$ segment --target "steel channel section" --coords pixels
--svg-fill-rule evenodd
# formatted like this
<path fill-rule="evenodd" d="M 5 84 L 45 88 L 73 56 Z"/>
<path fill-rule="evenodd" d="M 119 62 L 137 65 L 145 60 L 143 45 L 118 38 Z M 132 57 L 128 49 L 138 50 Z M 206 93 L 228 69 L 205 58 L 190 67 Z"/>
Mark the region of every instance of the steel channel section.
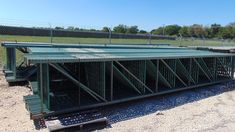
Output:
<path fill-rule="evenodd" d="M 7 70 L 12 72 L 13 73 L 13 77 L 16 78 L 16 49 L 14 48 L 6 48 L 6 56 L 7 66 L 6 64 L 7 67 L 6 68 Z"/>
<path fill-rule="evenodd" d="M 38 76 L 39 84 L 38 88 L 39 86 L 39 90 L 41 101 L 41 111 L 43 114 L 43 103 L 49 110 L 50 108 L 50 90 L 49 85 L 50 87 L 49 82 L 49 68 L 48 64 L 44 63 L 40 63 L 42 64 L 38 64 L 39 68 L 38 73 L 39 71 Z"/>

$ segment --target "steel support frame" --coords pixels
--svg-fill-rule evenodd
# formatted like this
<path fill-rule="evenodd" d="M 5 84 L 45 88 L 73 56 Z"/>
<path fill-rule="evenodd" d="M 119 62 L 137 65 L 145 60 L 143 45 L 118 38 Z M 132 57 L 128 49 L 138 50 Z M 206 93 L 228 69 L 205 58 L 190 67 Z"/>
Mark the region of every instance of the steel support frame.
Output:
<path fill-rule="evenodd" d="M 145 97 L 162 94 L 170 92 L 178 91 L 186 89 L 209 85 L 228 80 L 230 80 L 233 75 L 231 72 L 230 77 L 224 80 L 215 80 L 210 78 L 211 80 L 205 83 L 200 84 L 195 81 L 191 75 L 192 69 L 192 62 L 196 62 L 199 69 L 204 70 L 198 61 L 194 58 L 188 58 L 189 64 L 189 69 L 186 69 L 185 65 L 181 61 L 181 60 L 176 58 L 175 69 L 172 69 L 164 59 L 148 60 L 144 60 L 147 70 L 152 70 L 151 74 L 155 81 L 155 88 L 149 88 L 145 82 L 143 82 L 130 71 L 123 65 L 122 65 L 121 61 L 113 61 L 107 62 L 111 65 L 106 65 L 105 67 L 110 69 L 110 73 L 106 73 L 103 75 L 110 74 L 110 87 L 104 87 L 105 89 L 110 88 L 110 93 L 105 93 L 104 98 L 79 81 L 80 79 L 76 77 L 76 75 L 65 66 L 61 63 L 38 64 L 39 70 L 38 75 L 39 79 L 39 88 L 40 92 L 39 92 L 42 102 L 46 105 L 49 110 L 50 108 L 50 100 L 49 93 L 50 95 L 49 80 L 50 82 L 49 73 L 49 66 L 52 67 L 61 73 L 70 80 L 77 86 L 85 91 L 98 101 L 95 105 L 83 106 L 79 108 L 85 108 L 93 106 L 99 106 L 99 104 L 109 104 L 117 102 L 127 101 L 132 99 Z M 128 97 L 120 99 L 114 99 L 114 95 L 117 93 L 114 93 L 114 74 L 119 76 L 125 80 L 133 90 L 134 90 L 139 94 L 135 97 Z M 180 87 L 174 87 L 170 85 L 170 84 L 164 76 L 159 70 L 160 62 L 167 68 L 168 68 L 175 77 L 177 79 L 184 85 Z M 120 68 L 129 74 L 129 76 L 133 77 L 136 83 L 138 83 L 144 86 L 146 90 L 150 92 L 146 94 L 142 92 L 137 88 L 135 86 L 123 73 L 119 70 Z M 177 70 L 183 70 L 179 72 L 186 72 L 185 76 L 188 76 L 187 80 L 183 80 L 178 74 Z M 159 91 L 159 82 L 164 84 L 170 88 L 163 91 Z M 234 60 L 235 59 L 231 58 L 231 69 L 233 72 L 234 66 Z M 217 64 L 217 60 L 216 57 L 213 61 L 214 64 Z M 207 73 L 204 71 L 205 76 L 209 77 Z M 216 69 L 217 65 L 213 66 L 214 70 Z M 217 73 L 213 73 L 216 77 Z M 107 97 L 111 97 L 108 101 Z M 108 63 L 106 62 L 100 62 L 103 63 Z M 146 73 L 145 78 L 147 75 L 147 71 Z M 119 68 L 115 67 L 118 66 Z M 104 82 L 105 84 L 105 79 Z M 46 92 L 46 97 L 45 95 Z M 43 103 L 42 106 L 43 108 Z"/>

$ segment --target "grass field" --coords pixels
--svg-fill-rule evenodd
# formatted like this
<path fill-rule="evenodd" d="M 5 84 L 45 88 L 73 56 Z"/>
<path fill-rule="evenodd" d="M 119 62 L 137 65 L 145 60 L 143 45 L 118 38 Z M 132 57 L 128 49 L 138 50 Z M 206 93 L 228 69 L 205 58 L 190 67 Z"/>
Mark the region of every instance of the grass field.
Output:
<path fill-rule="evenodd" d="M 183 41 L 177 40 L 151 40 L 151 44 L 169 44 L 177 46 L 223 46 L 227 45 L 230 46 L 234 45 L 235 47 L 235 41 L 226 41 L 206 40 L 200 40 L 186 39 L 181 40 Z M 109 43 L 109 39 L 103 38 L 85 38 L 65 37 L 53 37 L 53 43 L 72 43 L 77 44 L 81 43 L 85 44 L 86 43 L 103 44 L 107 44 Z M 41 42 L 50 43 L 51 39 L 50 37 L 30 36 L 25 36 L 5 35 L 0 35 L 0 42 L 4 41 L 8 41 L 27 42 Z M 150 40 L 146 39 L 111 39 L 112 44 L 113 43 L 124 44 L 148 44 Z M 5 50 L 1 47 L 0 48 L 0 65 L 4 63 L 5 63 L 5 58 L 4 54 Z M 17 52 L 17 60 L 20 60 L 20 54 L 21 53 Z"/>
<path fill-rule="evenodd" d="M 224 45 L 228 45 L 235 44 L 235 42 L 230 42 L 224 41 L 226 42 L 212 40 L 208 40 L 202 41 L 204 40 L 183 39 L 182 41 L 178 40 L 151 40 L 151 43 L 154 44 L 163 44 L 182 45 L 186 46 L 193 45 L 197 46 L 202 45 L 207 45 L 216 46 L 224 44 Z M 109 43 L 109 42 L 108 38 L 85 38 L 67 37 L 53 37 L 53 43 L 93 43 L 100 44 Z M 23 42 L 21 41 L 28 42 L 46 42 L 50 43 L 50 37 L 31 36 L 23 36 L 5 35 L 0 35 L 0 41 L 14 41 Z M 133 44 L 148 44 L 150 40 L 146 39 L 111 39 L 112 43 L 116 43 Z"/>

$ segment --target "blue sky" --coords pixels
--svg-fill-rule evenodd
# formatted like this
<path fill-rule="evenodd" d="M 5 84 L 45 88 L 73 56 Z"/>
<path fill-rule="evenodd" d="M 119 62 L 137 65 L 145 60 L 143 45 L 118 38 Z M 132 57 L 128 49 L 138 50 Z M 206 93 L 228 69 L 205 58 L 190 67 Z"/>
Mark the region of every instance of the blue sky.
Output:
<path fill-rule="evenodd" d="M 231 22 L 235 22 L 235 0 L 0 0 L 0 23 L 7 24 L 13 23 L 20 26 L 28 25 L 41 26 L 50 24 L 53 26 L 67 26 L 71 25 L 86 28 L 96 28 L 98 29 L 104 26 L 114 27 L 119 24 L 136 25 L 141 29 L 150 30 L 157 27 L 170 24 L 189 25 L 196 23 L 199 24 L 208 25 L 214 23 L 218 23 L 225 25 Z"/>

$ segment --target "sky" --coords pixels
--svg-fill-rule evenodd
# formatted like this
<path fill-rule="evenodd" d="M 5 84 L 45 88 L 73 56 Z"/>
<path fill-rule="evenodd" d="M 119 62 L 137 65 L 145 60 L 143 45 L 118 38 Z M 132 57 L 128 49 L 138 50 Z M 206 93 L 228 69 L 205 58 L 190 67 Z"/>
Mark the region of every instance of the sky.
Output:
<path fill-rule="evenodd" d="M 214 23 L 218 23 L 224 25 L 235 21 L 235 0 L 0 0 L 0 24 L 22 26 L 65 26 L 63 27 L 74 26 L 84 28 L 91 28 L 100 29 L 105 26 L 111 27 L 112 28 L 120 24 L 124 24 L 129 26 L 136 25 L 141 29 L 149 31 L 160 26 L 172 24 L 184 25 L 201 24 L 207 26 Z"/>

